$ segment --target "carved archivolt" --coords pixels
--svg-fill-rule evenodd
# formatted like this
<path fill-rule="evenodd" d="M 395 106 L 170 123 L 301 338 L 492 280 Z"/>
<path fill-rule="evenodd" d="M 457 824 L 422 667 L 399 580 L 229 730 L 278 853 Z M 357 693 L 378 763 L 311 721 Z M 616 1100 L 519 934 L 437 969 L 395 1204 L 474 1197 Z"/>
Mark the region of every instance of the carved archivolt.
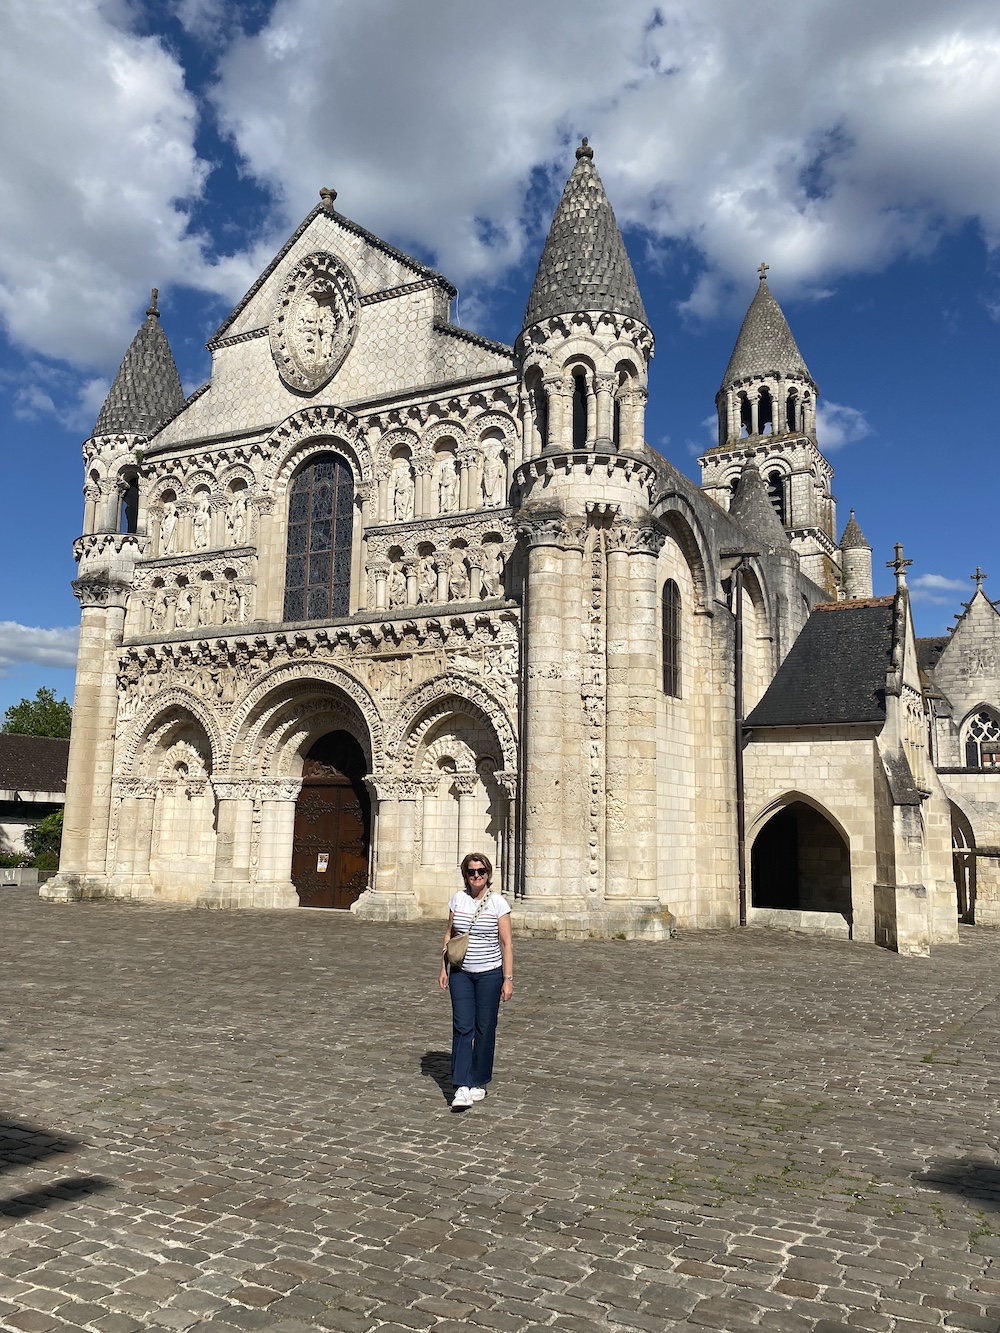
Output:
<path fill-rule="evenodd" d="M 374 700 L 357 678 L 333 663 L 313 661 L 307 666 L 292 664 L 275 668 L 260 680 L 235 708 L 229 732 L 230 740 L 226 754 L 233 772 L 246 771 L 257 763 L 256 755 L 277 711 L 281 710 L 288 701 L 283 691 L 291 688 L 300 696 L 311 689 L 333 688 L 353 704 L 370 737 L 370 748 L 373 755 L 383 751 L 383 724 Z"/>
<path fill-rule="evenodd" d="M 404 772 L 413 772 L 416 752 L 422 738 L 433 725 L 451 713 L 464 713 L 489 725 L 497 739 L 503 768 L 517 770 L 517 744 L 511 717 L 503 703 L 493 694 L 476 681 L 450 673 L 428 681 L 400 702 L 398 712 L 386 736 L 386 753 Z"/>
<path fill-rule="evenodd" d="M 429 427 L 424 433 L 421 439 L 421 450 L 427 455 L 433 454 L 436 443 L 441 439 L 453 439 L 459 449 L 468 444 L 469 440 L 464 426 L 457 421 L 445 420 Z"/>
<path fill-rule="evenodd" d="M 419 447 L 419 437 L 415 431 L 407 429 L 396 429 L 385 434 L 377 443 L 374 451 L 376 456 L 379 474 L 382 475 L 389 469 L 392 450 L 396 447 L 402 445 L 409 449 L 411 457 L 415 457 Z"/>
<path fill-rule="evenodd" d="M 222 737 L 217 721 L 193 694 L 179 688 L 171 688 L 159 694 L 140 710 L 120 741 L 118 747 L 118 770 L 125 777 L 143 776 L 137 769 L 137 758 L 141 749 L 143 753 L 156 749 L 164 735 L 171 730 L 187 725 L 194 725 L 202 730 L 210 747 L 210 767 L 213 771 L 219 767 L 219 756 L 222 750 Z"/>
<path fill-rule="evenodd" d="M 341 453 L 352 467 L 356 486 L 371 486 L 375 478 L 371 454 L 358 418 L 344 409 L 332 406 L 315 405 L 293 414 L 269 435 L 263 446 L 270 458 L 262 479 L 262 488 L 273 493 L 284 490 L 295 467 L 309 454 L 334 448 Z"/>

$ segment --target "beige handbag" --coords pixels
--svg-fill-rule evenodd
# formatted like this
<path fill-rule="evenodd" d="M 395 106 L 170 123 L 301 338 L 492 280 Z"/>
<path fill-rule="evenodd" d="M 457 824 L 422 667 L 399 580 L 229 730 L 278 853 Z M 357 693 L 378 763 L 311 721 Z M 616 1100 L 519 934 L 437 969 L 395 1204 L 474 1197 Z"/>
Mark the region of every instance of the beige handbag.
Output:
<path fill-rule="evenodd" d="M 452 936 L 445 947 L 444 954 L 445 961 L 450 968 L 460 967 L 466 957 L 471 929 L 488 903 L 492 895 L 491 890 L 486 889 L 483 900 L 479 905 L 471 921 L 469 931 Z"/>

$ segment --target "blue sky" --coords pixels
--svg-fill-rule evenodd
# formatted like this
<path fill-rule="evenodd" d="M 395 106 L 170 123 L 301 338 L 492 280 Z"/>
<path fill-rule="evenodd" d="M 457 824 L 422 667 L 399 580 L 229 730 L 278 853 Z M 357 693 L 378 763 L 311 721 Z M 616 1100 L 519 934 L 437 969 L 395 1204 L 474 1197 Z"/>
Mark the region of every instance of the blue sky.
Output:
<path fill-rule="evenodd" d="M 646 435 L 682 471 L 697 476 L 696 454 L 711 441 L 715 393 L 763 259 L 825 404 L 820 441 L 834 465 L 841 528 L 852 505 L 874 551 L 877 591 L 889 591 L 893 542 L 906 544 L 918 634 L 942 633 L 971 592 L 977 563 L 991 576 L 985 591 L 1000 598 L 993 430 L 1000 358 L 1000 22 L 993 0 L 835 0 L 681 0 L 655 5 L 632 0 L 510 0 L 502 9 L 461 0 L 8 0 L 0 62 L 0 424 L 4 464 L 0 510 L 0 710 L 44 683 L 70 695 L 77 606 L 69 587 L 82 512 L 80 448 L 155 285 L 185 388 L 195 389 L 209 371 L 204 342 L 328 184 L 345 214 L 442 270 L 459 286 L 458 322 L 510 343 L 516 336 L 545 230 L 581 134 L 588 134 L 630 251 L 656 338 Z"/>

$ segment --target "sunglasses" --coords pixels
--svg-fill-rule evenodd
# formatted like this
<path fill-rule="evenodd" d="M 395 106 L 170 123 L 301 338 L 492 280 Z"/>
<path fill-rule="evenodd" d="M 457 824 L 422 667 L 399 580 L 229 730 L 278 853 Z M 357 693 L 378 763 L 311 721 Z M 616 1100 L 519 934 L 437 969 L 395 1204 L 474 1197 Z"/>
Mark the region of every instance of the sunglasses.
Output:
<path fill-rule="evenodd" d="M 466 878 L 481 877 L 485 877 L 488 873 L 485 868 L 469 868 L 466 872 Z"/>

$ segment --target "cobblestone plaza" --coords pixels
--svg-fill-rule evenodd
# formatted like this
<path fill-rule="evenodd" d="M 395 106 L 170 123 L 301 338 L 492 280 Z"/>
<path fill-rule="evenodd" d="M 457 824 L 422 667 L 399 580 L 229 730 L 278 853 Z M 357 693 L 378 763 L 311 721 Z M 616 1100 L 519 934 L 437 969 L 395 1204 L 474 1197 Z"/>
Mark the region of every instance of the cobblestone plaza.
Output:
<path fill-rule="evenodd" d="M 917 960 L 854 944 L 765 931 L 683 933 L 672 942 L 518 940 L 516 997 L 501 1017 L 497 1078 L 487 1103 L 459 1116 L 448 1109 L 449 1003 L 436 989 L 437 924 L 367 924 L 346 913 L 291 911 L 241 913 L 106 903 L 56 907 L 40 903 L 29 889 L 2 891 L 2 1182 L 0 1186 L 0 1326 L 32 1333 L 71 1329 L 126 1333 L 145 1328 L 236 1330 L 566 1330 L 572 1333 L 705 1327 L 732 1330 L 1000 1330 L 1000 1168 L 997 1156 L 997 932 L 963 927 L 962 943 Z"/>

